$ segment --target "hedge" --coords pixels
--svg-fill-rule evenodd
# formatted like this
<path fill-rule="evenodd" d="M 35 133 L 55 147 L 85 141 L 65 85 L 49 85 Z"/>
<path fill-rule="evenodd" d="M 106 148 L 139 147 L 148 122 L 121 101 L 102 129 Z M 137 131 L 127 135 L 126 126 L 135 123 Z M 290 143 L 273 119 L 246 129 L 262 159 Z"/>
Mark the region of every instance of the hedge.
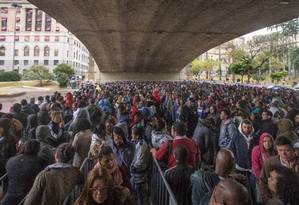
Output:
<path fill-rule="evenodd" d="M 21 75 L 14 71 L 10 71 L 6 72 L 0 72 L 0 82 L 15 81 L 20 81 L 21 79 Z"/>

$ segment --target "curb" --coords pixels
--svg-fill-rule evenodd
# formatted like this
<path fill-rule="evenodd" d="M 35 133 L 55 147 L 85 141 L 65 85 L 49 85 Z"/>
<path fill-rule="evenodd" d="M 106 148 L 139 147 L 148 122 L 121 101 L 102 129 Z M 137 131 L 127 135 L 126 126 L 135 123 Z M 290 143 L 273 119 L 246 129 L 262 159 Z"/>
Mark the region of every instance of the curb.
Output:
<path fill-rule="evenodd" d="M 4 94 L 0 95 L 0 98 L 5 98 L 16 97 L 26 94 L 26 92 L 20 92 L 18 93 L 8 94 Z"/>

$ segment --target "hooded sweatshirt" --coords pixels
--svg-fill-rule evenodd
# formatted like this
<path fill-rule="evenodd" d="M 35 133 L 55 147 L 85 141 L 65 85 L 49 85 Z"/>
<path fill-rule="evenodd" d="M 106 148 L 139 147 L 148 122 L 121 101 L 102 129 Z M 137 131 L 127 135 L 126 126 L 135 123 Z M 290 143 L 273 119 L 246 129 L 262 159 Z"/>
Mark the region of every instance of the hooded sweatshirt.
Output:
<path fill-rule="evenodd" d="M 252 153 L 252 170 L 255 176 L 259 179 L 261 174 L 261 172 L 265 162 L 267 161 L 270 156 L 274 156 L 275 154 L 273 146 L 274 146 L 274 141 L 272 136 L 268 133 L 263 133 L 260 137 L 259 141 L 259 145 L 257 145 L 253 148 Z M 270 138 L 270 139 L 272 142 L 272 146 L 271 150 L 267 151 L 265 149 L 263 145 L 264 140 L 266 137 Z"/>
<path fill-rule="evenodd" d="M 239 132 L 234 136 L 233 137 L 229 148 L 233 153 L 235 157 L 236 167 L 237 170 L 242 171 L 251 171 L 251 152 L 254 146 L 258 143 L 256 138 L 254 138 L 253 133 L 254 133 L 254 129 L 252 129 L 252 133 L 247 136 L 243 133 L 242 128 L 241 130 L 243 122 L 241 122 L 238 129 Z"/>

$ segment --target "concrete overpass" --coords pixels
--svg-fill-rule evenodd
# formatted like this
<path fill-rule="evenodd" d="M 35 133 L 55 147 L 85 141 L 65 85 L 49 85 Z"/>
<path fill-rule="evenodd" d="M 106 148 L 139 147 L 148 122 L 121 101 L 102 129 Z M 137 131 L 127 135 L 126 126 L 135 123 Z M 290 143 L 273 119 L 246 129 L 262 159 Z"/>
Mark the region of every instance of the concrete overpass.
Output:
<path fill-rule="evenodd" d="M 104 75 L 109 79 L 136 78 L 164 79 L 177 78 L 177 73 L 186 65 L 198 56 L 213 47 L 237 37 L 255 30 L 299 17 L 299 0 L 293 0 L 28 0 L 59 21 L 82 41 L 90 51 Z"/>

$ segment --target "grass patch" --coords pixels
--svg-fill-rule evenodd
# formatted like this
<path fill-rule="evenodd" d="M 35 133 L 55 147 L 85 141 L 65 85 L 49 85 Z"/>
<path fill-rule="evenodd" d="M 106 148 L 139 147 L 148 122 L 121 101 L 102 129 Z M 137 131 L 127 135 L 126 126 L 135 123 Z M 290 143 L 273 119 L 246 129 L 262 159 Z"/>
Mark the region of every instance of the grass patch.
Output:
<path fill-rule="evenodd" d="M 18 81 L 4 82 L 0 82 L 0 87 L 16 87 L 25 86 L 40 87 L 40 83 L 41 82 L 33 80 L 35 81 Z M 43 81 L 43 87 L 53 86 L 57 86 L 57 84 L 55 82 L 51 81 Z"/>

